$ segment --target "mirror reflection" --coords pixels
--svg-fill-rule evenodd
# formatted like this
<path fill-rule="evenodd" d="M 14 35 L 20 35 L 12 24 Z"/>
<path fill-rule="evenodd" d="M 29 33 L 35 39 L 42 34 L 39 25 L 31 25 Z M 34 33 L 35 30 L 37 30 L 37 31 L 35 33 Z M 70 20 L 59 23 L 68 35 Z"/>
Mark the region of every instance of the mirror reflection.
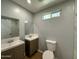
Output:
<path fill-rule="evenodd" d="M 14 37 L 19 36 L 19 20 L 14 18 L 6 17 L 5 16 L 1 16 L 1 39 L 4 39 Z"/>

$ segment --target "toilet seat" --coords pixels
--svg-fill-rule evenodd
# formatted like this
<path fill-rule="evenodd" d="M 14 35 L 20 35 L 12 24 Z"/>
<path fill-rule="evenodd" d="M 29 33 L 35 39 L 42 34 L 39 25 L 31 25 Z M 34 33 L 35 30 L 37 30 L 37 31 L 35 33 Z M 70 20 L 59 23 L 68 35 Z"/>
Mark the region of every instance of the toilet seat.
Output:
<path fill-rule="evenodd" d="M 46 50 L 43 54 L 43 59 L 54 59 L 54 55 L 53 52 L 52 52 L 48 50 Z"/>

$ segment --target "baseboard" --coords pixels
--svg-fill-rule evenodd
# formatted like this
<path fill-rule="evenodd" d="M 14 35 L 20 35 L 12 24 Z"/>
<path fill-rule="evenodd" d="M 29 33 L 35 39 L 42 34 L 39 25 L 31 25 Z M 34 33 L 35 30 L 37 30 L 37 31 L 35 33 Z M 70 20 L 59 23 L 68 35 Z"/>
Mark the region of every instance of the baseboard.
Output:
<path fill-rule="evenodd" d="M 43 51 L 42 50 L 38 50 L 38 52 L 43 53 Z"/>

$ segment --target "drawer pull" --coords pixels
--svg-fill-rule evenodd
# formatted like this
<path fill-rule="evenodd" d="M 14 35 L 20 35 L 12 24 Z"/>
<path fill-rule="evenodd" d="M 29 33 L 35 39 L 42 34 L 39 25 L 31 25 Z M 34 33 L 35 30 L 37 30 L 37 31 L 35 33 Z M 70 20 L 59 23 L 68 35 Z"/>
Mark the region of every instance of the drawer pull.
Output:
<path fill-rule="evenodd" d="M 2 55 L 1 57 L 11 58 L 11 55 Z"/>

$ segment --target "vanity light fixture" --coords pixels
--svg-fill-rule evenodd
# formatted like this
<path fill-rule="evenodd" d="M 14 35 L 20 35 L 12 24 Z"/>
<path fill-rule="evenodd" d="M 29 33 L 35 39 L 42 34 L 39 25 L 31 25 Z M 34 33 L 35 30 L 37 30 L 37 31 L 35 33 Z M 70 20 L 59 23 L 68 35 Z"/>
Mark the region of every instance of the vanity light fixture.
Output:
<path fill-rule="evenodd" d="M 27 3 L 31 4 L 31 0 L 27 0 Z"/>
<path fill-rule="evenodd" d="M 28 23 L 27 19 L 24 23 Z"/>

